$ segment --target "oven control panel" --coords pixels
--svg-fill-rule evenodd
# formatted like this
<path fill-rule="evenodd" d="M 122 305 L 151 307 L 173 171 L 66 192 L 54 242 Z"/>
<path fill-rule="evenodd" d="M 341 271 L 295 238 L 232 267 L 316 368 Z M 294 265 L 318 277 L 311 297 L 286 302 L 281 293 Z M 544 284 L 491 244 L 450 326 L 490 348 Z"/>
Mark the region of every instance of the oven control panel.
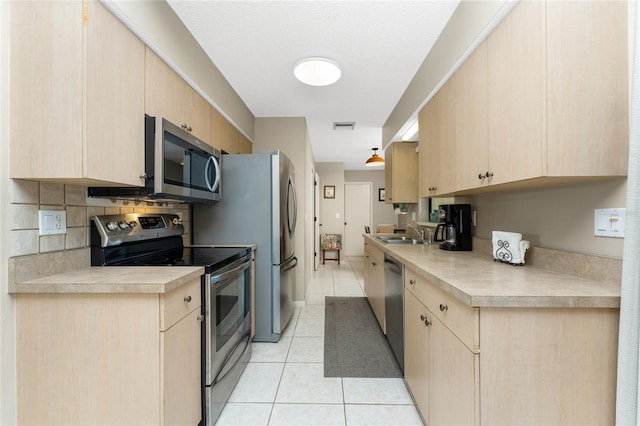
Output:
<path fill-rule="evenodd" d="M 184 234 L 184 226 L 180 217 L 175 214 L 144 214 L 133 213 L 129 214 L 109 215 L 102 215 L 91 217 L 92 225 L 92 246 L 98 242 L 93 239 L 100 239 L 99 245 L 103 247 L 119 245 L 123 243 L 148 240 Z"/>

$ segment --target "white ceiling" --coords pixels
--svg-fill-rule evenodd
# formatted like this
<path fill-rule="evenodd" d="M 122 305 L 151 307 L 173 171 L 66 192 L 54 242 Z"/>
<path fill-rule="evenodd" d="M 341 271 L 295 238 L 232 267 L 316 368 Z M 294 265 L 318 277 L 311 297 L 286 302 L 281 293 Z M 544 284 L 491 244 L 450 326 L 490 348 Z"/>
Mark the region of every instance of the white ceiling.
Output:
<path fill-rule="evenodd" d="M 306 116 L 315 161 L 320 162 L 343 162 L 347 170 L 364 169 L 364 161 L 370 156 L 372 147 L 381 147 L 382 127 L 457 6 L 460 0 L 443 1 L 425 0 L 401 1 L 199 1 L 167 0 L 170 5 L 256 117 Z M 321 87 L 305 86 L 293 77 L 293 67 L 299 60 L 312 56 L 326 57 L 340 63 L 343 78 L 331 86 Z M 333 130 L 334 121 L 356 122 L 354 130 Z"/>

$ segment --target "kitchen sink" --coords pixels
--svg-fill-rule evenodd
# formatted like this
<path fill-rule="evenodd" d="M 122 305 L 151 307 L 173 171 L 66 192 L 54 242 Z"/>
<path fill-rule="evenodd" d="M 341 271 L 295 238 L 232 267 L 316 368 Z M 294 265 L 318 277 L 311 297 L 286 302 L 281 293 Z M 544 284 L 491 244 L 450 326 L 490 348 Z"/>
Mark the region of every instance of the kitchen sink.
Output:
<path fill-rule="evenodd" d="M 427 244 L 426 240 L 417 238 L 402 236 L 377 236 L 376 238 L 380 241 L 386 244 Z"/>

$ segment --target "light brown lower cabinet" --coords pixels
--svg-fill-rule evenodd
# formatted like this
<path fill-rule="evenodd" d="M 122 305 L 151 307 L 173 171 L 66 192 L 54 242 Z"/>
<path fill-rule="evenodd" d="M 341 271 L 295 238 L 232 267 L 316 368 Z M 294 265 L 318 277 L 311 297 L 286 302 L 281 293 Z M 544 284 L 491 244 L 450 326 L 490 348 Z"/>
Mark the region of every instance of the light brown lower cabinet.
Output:
<path fill-rule="evenodd" d="M 365 242 L 365 268 L 364 291 L 369 303 L 382 331 L 386 334 L 385 298 L 384 275 L 384 255 L 381 250 Z"/>
<path fill-rule="evenodd" d="M 197 425 L 201 419 L 200 372 L 200 280 L 197 279 L 165 294 L 16 294 L 17 336 L 17 410 L 18 424 Z"/>
<path fill-rule="evenodd" d="M 407 267 L 405 273 L 405 379 L 423 419 L 428 426 L 451 425 L 592 425 L 615 424 L 617 345 L 619 310 L 614 308 L 583 308 L 487 307 L 473 308 L 455 299 Z M 465 335 L 467 330 L 474 330 L 472 339 Z"/>

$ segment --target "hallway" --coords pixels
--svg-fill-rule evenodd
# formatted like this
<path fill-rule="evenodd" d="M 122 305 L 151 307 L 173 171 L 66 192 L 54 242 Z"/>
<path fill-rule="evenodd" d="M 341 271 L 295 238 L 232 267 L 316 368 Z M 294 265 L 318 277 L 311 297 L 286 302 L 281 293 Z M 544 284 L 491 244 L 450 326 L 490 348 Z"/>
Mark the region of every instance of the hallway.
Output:
<path fill-rule="evenodd" d="M 364 296 L 363 287 L 364 257 L 347 257 L 345 262 L 322 265 L 314 272 L 305 308 L 297 309 L 278 343 L 254 343 L 252 357 L 218 421 L 219 425 L 423 425 L 402 379 L 354 378 L 324 378 L 324 296 Z"/>

